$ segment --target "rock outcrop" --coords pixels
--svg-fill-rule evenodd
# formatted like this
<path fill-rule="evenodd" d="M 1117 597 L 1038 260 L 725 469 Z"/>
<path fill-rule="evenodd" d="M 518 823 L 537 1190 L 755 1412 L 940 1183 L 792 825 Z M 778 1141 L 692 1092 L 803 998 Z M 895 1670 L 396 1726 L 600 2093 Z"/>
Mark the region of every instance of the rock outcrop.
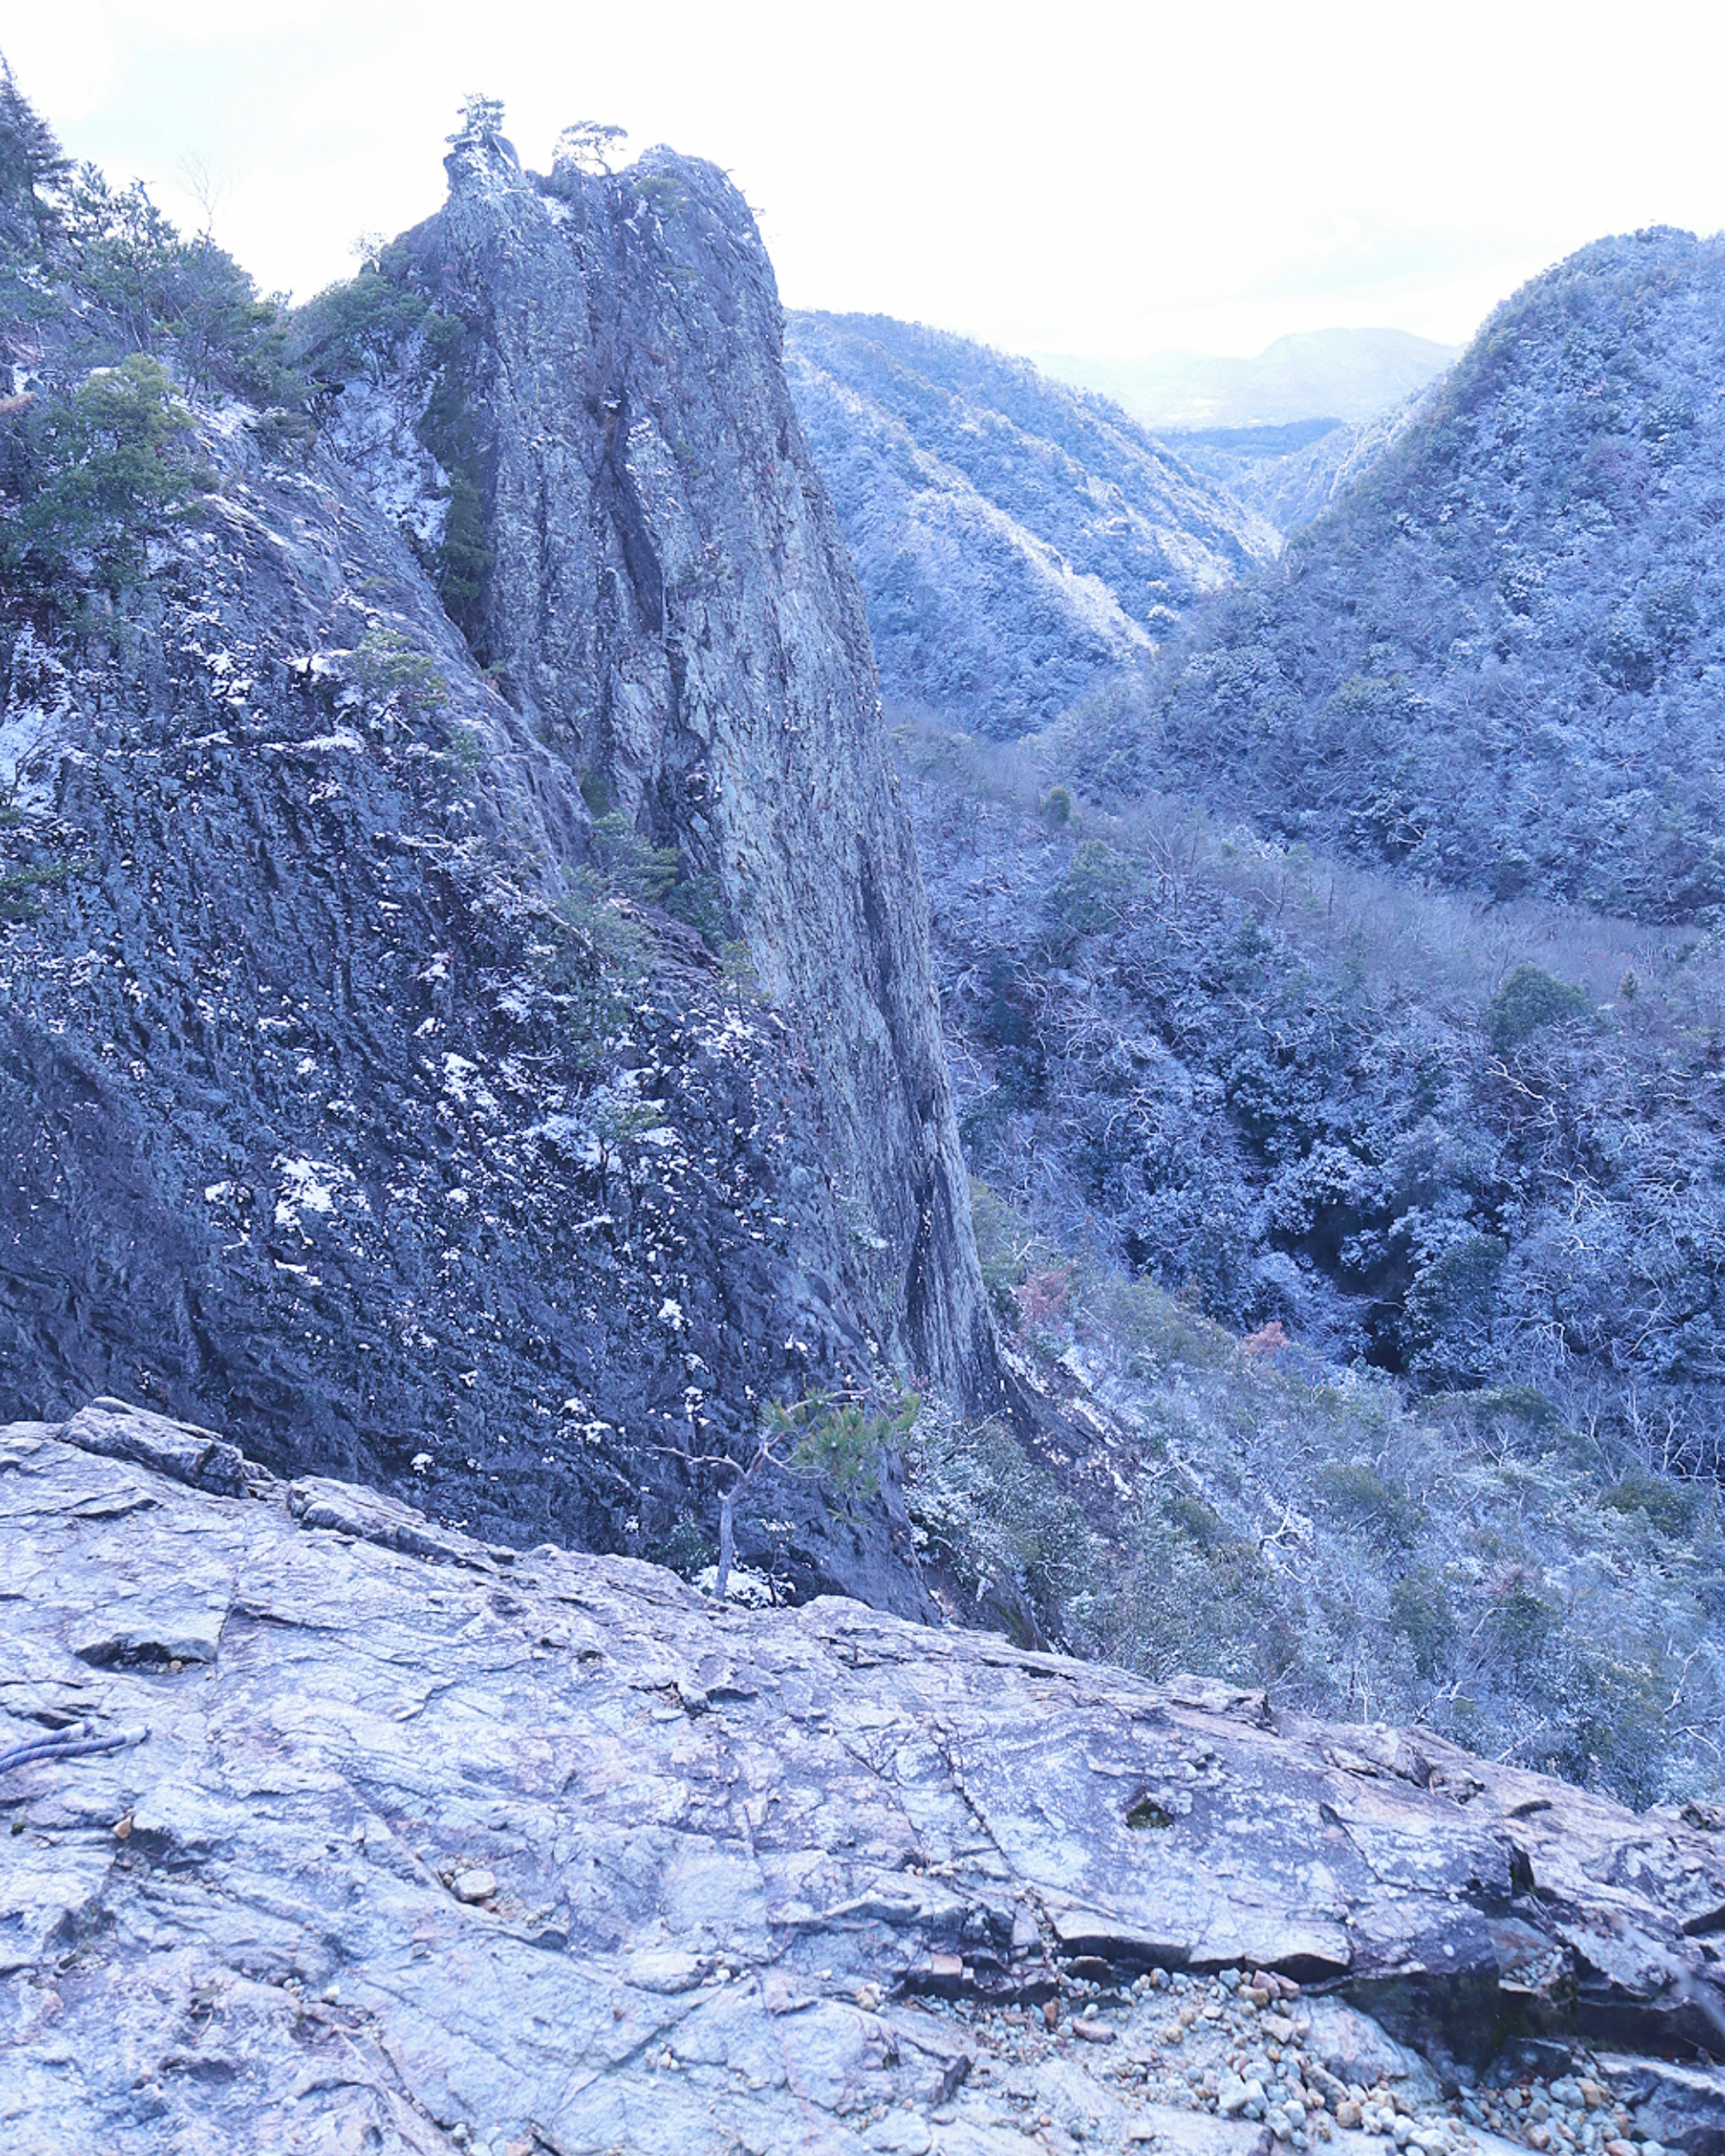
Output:
<path fill-rule="evenodd" d="M 447 208 L 400 243 L 401 275 L 459 331 L 431 394 L 457 395 L 488 561 L 465 617 L 470 639 L 527 724 L 579 773 L 584 791 L 718 880 L 770 1001 L 798 1017 L 833 1172 L 879 1287 L 874 1320 L 917 1376 L 946 1391 L 973 1396 L 998 1391 L 928 965 L 927 913 L 913 846 L 880 737 L 879 694 L 866 619 L 842 535 L 799 429 L 783 370 L 780 311 L 772 270 L 742 198 L 713 167 L 655 151 L 621 176 L 591 176 L 561 162 L 548 181 L 528 177 L 499 137 L 477 133 L 455 146 Z M 406 352 L 388 392 L 427 438 L 424 342 Z"/>
<path fill-rule="evenodd" d="M 1374 2128 L 1430 2155 L 1493 2141 L 1358 2009 L 1368 2008 L 1460 2090 L 1504 2038 L 1561 2110 L 1578 2066 L 1578 2145 L 1719 2147 L 1719 2079 L 1696 2059 L 1719 2045 L 1725 1858 L 1716 1816 L 1643 1815 L 1407 1732 L 1309 1723 L 1225 1686 L 1164 1686 L 822 1599 L 791 1612 L 722 1609 L 634 1561 L 490 1548 L 371 1492 L 248 1469 L 241 1496 L 205 1436 L 110 1402 L 65 1424 L 0 1429 L 6 1590 L 0 1727 L 0 1798 L 13 1830 L 0 1844 L 0 2133 L 8 2150 L 656 2150 L 905 2149 L 985 2156 L 1098 2140 L 1223 2153 Z M 1480 2097 L 1536 2149 L 1559 2144 L 1490 2087 Z"/>
<path fill-rule="evenodd" d="M 411 352 L 323 371 L 317 444 L 237 396 L 195 407 L 198 496 L 148 539 L 147 578 L 122 596 L 95 592 L 76 635 L 9 590 L 0 788 L 0 1414 L 64 1415 L 93 1391 L 118 1392 L 234 1431 L 271 1466 L 375 1479 L 492 1537 L 652 1552 L 707 1527 L 725 1476 L 688 1461 L 752 1444 L 762 1402 L 896 1370 L 957 1400 L 999 1397 L 945 1073 L 915 854 L 885 757 L 865 624 L 848 561 L 784 388 L 773 278 L 742 203 L 715 172 L 661 158 L 615 180 L 529 182 L 486 136 L 457 146 L 449 209 L 398 250 Z M 911 1610 L 927 1606 L 890 1503 L 830 1538 L 813 1488 L 790 1478 L 765 1492 L 742 1554 Z M 28 264 L 29 290 L 63 300 L 22 405 L 74 393 L 99 312 L 52 249 Z M 595 816 L 707 906 L 702 936 L 600 872 Z"/>

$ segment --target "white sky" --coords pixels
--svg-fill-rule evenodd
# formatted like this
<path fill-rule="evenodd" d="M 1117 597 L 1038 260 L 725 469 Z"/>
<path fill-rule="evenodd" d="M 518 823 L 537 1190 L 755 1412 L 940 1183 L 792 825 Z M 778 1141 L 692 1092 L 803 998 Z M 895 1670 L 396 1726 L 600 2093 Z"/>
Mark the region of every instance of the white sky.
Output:
<path fill-rule="evenodd" d="M 562 124 L 589 118 L 625 125 L 633 151 L 661 140 L 728 167 L 758 212 L 788 305 L 889 311 L 1015 348 L 1122 357 L 1173 346 L 1248 353 L 1289 330 L 1390 325 L 1457 342 L 1520 280 L 1593 236 L 1661 221 L 1709 232 L 1725 227 L 1725 166 L 1718 132 L 1725 9 L 1649 0 L 1617 6 L 1328 0 L 1064 0 L 1040 6 L 883 0 L 843 8 L 753 0 L 5 0 L 0 43 L 23 87 L 74 153 L 149 182 L 162 205 L 183 218 L 186 160 L 201 160 L 226 184 L 215 229 L 264 285 L 305 295 L 349 270 L 356 234 L 407 226 L 441 200 L 443 141 L 465 91 L 500 95 L 524 162 L 543 168 Z"/>

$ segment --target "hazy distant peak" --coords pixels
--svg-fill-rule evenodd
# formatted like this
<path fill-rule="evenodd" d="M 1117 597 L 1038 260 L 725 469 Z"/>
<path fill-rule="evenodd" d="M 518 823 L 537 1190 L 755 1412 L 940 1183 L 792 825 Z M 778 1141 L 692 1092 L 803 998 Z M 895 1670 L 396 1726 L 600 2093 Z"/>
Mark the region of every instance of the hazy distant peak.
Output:
<path fill-rule="evenodd" d="M 1157 429 L 1277 426 L 1321 417 L 1358 424 L 1388 410 L 1448 368 L 1463 348 L 1442 345 L 1399 329 L 1335 329 L 1289 334 L 1250 359 L 1173 350 L 1137 359 L 1094 358 L 1072 355 L 1039 354 L 1036 362 L 1048 374 L 1112 398 L 1142 424 Z"/>

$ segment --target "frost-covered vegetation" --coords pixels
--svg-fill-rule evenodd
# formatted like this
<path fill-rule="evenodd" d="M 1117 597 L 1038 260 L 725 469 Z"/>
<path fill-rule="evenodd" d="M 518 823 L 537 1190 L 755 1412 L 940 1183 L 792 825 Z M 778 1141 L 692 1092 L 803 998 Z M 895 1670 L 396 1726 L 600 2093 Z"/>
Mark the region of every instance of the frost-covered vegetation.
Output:
<path fill-rule="evenodd" d="M 1327 1378 L 1269 1326 L 1241 1341 L 1153 1284 L 1064 1254 L 982 1185 L 976 1206 L 985 1264 L 1026 1359 L 1052 1390 L 1106 1414 L 1111 1435 L 1076 1483 L 1070 1462 L 1034 1463 L 1000 1430 L 928 1419 L 910 1441 L 908 1504 L 930 1563 L 993 1620 L 1025 1626 L 1160 1677 L 1185 1671 L 1271 1687 L 1277 1702 L 1354 1720 L 1421 1722 L 1476 1750 L 1547 1769 L 1640 1804 L 1717 1792 L 1725 1777 L 1725 1508 L 1713 1481 L 1673 1484 L 1620 1435 L 1573 1425 L 1533 1387 L 1505 1385 L 1407 1404 L 1389 1382 L 1363 1374 Z"/>
<path fill-rule="evenodd" d="M 1388 877 L 1295 857 L 1163 801 L 1116 818 L 1072 808 L 1058 824 L 1044 808 L 1052 765 L 927 733 L 906 737 L 964 1132 L 973 1168 L 1064 1244 L 1159 1281 L 1238 1332 L 1277 1322 L 1327 1364 L 1381 1368 L 1422 1391 L 1536 1383 L 1575 1422 L 1612 1429 L 1640 1454 L 1683 1471 L 1717 1472 L 1725 1390 L 1725 1093 L 1719 1075 L 1725 959 L 1712 939 L 1553 910 L 1504 908 L 1402 891 Z"/>
<path fill-rule="evenodd" d="M 1029 364 L 957 337 L 881 317 L 802 314 L 788 322 L 787 366 L 800 417 L 839 516 L 865 593 L 881 679 L 890 697 L 942 709 L 989 735 L 1009 737 L 1045 723 L 1099 681 L 1140 662 L 1177 628 L 1184 608 L 1275 552 L 1276 534 L 1213 482 L 1192 471 L 1107 400 L 1047 379 Z"/>
<path fill-rule="evenodd" d="M 74 166 L 0 63 L 0 347 L 10 364 L 9 394 L 0 397 L 0 626 L 62 624 L 81 615 L 93 595 L 110 599 L 146 574 L 149 544 L 214 480 L 195 456 L 187 403 L 244 399 L 259 436 L 279 448 L 309 439 L 308 383 L 287 363 L 285 316 L 208 235 L 183 236 L 156 207 L 141 182 L 118 189 L 91 165 Z"/>
<path fill-rule="evenodd" d="M 1725 684 L 1725 413 L 1714 388 L 1725 366 L 1725 244 L 1661 228 L 1594 244 L 1534 280 L 1498 310 L 1416 420 L 1358 487 L 1290 546 L 1277 568 L 1248 578 L 1209 610 L 1142 706 L 1095 729 L 1087 768 L 1115 797 L 1183 785 L 1287 842 L 1320 845 L 1502 900 L 1532 895 L 1656 921 L 1711 923 L 1725 901 L 1725 788 L 1718 755 L 1720 697 Z"/>
<path fill-rule="evenodd" d="M 1274 1686 L 1276 1697 L 1365 1718 L 1407 1718 L 1643 1802 L 1720 1786 L 1725 1630 L 1717 1274 L 1725 1247 L 1725 1102 L 1717 1078 L 1725 963 L 1711 940 L 1561 909 L 1499 906 L 1412 891 L 1383 872 L 1319 864 L 1163 799 L 1105 815 L 1061 783 L 1077 728 L 1008 750 L 907 726 L 901 748 L 926 872 L 983 1264 L 1003 1328 L 1081 1428 L 1088 1406 L 1106 1431 L 1073 1457 L 1012 1460 L 999 1434 L 947 1428 L 912 1453 L 911 1513 L 968 1606 L 1162 1674 L 1182 1668 Z"/>

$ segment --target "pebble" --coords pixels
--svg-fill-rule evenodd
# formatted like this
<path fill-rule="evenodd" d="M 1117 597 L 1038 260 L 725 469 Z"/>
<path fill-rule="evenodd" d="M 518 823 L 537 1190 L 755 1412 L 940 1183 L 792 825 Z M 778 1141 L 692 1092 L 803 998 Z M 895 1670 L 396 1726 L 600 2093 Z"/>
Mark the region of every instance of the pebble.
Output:
<path fill-rule="evenodd" d="M 495 1874 L 484 1867 L 470 1867 L 456 1871 L 451 1881 L 451 1890 L 458 1900 L 468 1904 L 480 1903 L 495 1896 L 498 1885 Z"/>

